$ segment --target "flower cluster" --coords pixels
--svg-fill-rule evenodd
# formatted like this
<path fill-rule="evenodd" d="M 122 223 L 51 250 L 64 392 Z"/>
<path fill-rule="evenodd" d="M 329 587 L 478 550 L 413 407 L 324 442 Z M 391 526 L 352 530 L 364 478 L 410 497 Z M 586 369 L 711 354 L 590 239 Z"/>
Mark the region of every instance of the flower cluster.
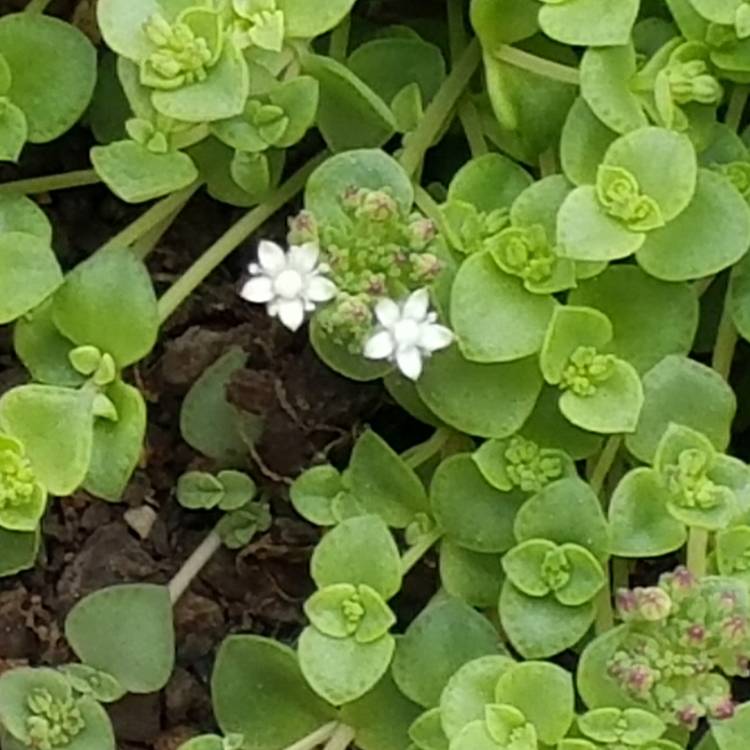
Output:
<path fill-rule="evenodd" d="M 73 698 L 59 699 L 52 695 L 48 690 L 38 689 L 28 696 L 27 703 L 30 714 L 26 722 L 30 746 L 36 750 L 53 750 L 67 746 L 85 729 L 85 722 L 82 715 Z"/>
<path fill-rule="evenodd" d="M 512 484 L 527 492 L 537 492 L 552 481 L 561 477 L 563 473 L 563 465 L 559 454 L 554 451 L 542 449 L 534 442 L 519 436 L 514 436 L 505 451 L 506 464 L 505 470 Z"/>
<path fill-rule="evenodd" d="M 570 390 L 579 396 L 587 397 L 595 395 L 598 385 L 607 381 L 613 374 L 615 362 L 615 356 L 599 354 L 595 348 L 582 346 L 574 351 L 562 375 L 561 388 Z"/>

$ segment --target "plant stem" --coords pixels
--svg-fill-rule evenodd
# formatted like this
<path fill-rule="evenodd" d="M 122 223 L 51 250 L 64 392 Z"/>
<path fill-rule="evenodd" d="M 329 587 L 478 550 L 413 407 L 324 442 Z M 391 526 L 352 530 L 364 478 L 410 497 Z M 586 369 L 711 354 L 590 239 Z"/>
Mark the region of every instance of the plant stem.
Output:
<path fill-rule="evenodd" d="M 630 560 L 623 558 L 611 558 L 611 562 L 613 573 L 613 586 L 615 590 L 629 588 L 630 572 Z"/>
<path fill-rule="evenodd" d="M 192 581 L 201 571 L 223 544 L 215 528 L 205 538 L 184 563 L 168 584 L 171 602 L 174 606 L 187 589 Z"/>
<path fill-rule="evenodd" d="M 489 153 L 489 148 L 486 141 L 479 111 L 467 92 L 464 96 L 459 106 L 459 116 L 470 150 L 472 158 L 478 158 Z"/>
<path fill-rule="evenodd" d="M 687 552 L 687 568 L 697 577 L 702 577 L 706 575 L 707 569 L 707 557 L 709 536 L 709 532 L 704 529 L 696 527 L 691 527 L 689 533 Z"/>
<path fill-rule="evenodd" d="M 131 251 L 138 259 L 145 260 L 148 256 L 155 248 L 159 241 L 168 230 L 176 219 L 180 212 L 179 210 L 173 212 L 159 223 L 153 227 L 135 242 L 131 245 Z"/>
<path fill-rule="evenodd" d="M 102 181 L 93 169 L 66 172 L 54 175 L 23 179 L 4 183 L 0 183 L 0 194 L 14 193 L 27 194 L 36 194 L 77 187 L 92 185 Z"/>
<path fill-rule="evenodd" d="M 415 184 L 415 202 L 417 206 L 437 227 L 453 249 L 459 250 L 461 246 L 459 238 L 457 237 L 452 228 L 445 219 L 439 206 L 428 192 L 418 184 Z"/>
<path fill-rule="evenodd" d="M 622 442 L 622 437 L 619 435 L 614 435 L 609 437 L 603 448 L 591 473 L 589 481 L 592 488 L 597 495 L 601 493 L 606 477 L 612 467 Z"/>
<path fill-rule="evenodd" d="M 597 596 L 595 603 L 596 609 L 595 632 L 599 635 L 610 630 L 614 627 L 614 613 L 612 603 L 612 595 L 609 565 L 605 566 L 605 585 Z"/>
<path fill-rule="evenodd" d="M 341 726 L 339 723 L 334 721 L 321 727 L 292 745 L 289 746 L 283 750 L 313 750 L 329 740 Z"/>
<path fill-rule="evenodd" d="M 410 136 L 400 158 L 400 162 L 407 173 L 412 177 L 417 173 L 425 154 L 450 116 L 458 101 L 478 67 L 481 58 L 478 40 L 474 39 L 465 50 L 450 74 L 426 110 L 418 127 Z"/>
<path fill-rule="evenodd" d="M 432 436 L 426 441 L 411 448 L 401 455 L 405 462 L 410 468 L 415 469 L 428 461 L 442 449 L 450 437 L 451 433 L 448 429 L 440 427 L 436 429 Z"/>
<path fill-rule="evenodd" d="M 166 219 L 170 218 L 186 204 L 199 187 L 197 182 L 189 187 L 171 194 L 160 200 L 143 213 L 134 221 L 107 241 L 99 250 L 106 250 L 116 247 L 128 247 L 158 226 Z"/>
<path fill-rule="evenodd" d="M 539 157 L 539 163 L 541 176 L 544 177 L 550 176 L 555 174 L 559 171 L 556 150 L 553 148 L 549 148 L 541 153 Z"/>
<path fill-rule="evenodd" d="M 49 4 L 50 4 L 51 0 L 29 0 L 29 1 L 25 8 L 24 7 L 24 12 L 31 13 L 43 13 L 46 9 Z"/>
<path fill-rule="evenodd" d="M 159 311 L 161 324 L 165 321 L 194 290 L 248 237 L 259 228 L 303 188 L 309 176 L 327 155 L 323 152 L 312 159 L 285 182 L 263 203 L 251 210 L 204 252 L 193 264 L 166 292 L 159 301 Z"/>
<path fill-rule="evenodd" d="M 350 38 L 351 24 L 351 16 L 349 13 L 344 20 L 332 31 L 329 44 L 329 57 L 341 62 L 345 60 L 348 52 Z"/>
<path fill-rule="evenodd" d="M 355 737 L 355 732 L 351 727 L 341 724 L 336 730 L 325 745 L 324 750 L 346 750 L 354 739 Z"/>
<path fill-rule="evenodd" d="M 750 87 L 745 84 L 735 84 L 730 97 L 725 119 L 725 124 L 736 131 L 739 129 L 750 92 Z"/>
<path fill-rule="evenodd" d="M 401 559 L 401 569 L 402 575 L 406 575 L 444 534 L 440 528 L 435 528 L 404 553 Z"/>
<path fill-rule="evenodd" d="M 578 69 L 548 60 L 508 45 L 502 45 L 496 49 L 492 50 L 491 54 L 496 59 L 545 77 L 565 83 L 578 86 L 580 82 L 580 77 Z"/>
<path fill-rule="evenodd" d="M 731 281 L 727 291 L 712 358 L 712 366 L 724 379 L 728 379 L 738 339 L 738 333 L 733 320 L 731 309 Z"/>

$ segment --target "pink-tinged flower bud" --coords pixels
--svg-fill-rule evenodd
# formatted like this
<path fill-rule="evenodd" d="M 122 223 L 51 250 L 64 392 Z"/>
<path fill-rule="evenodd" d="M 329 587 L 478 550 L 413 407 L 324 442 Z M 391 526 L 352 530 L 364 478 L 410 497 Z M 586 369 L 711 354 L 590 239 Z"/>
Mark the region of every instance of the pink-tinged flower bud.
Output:
<path fill-rule="evenodd" d="M 738 676 L 746 678 L 750 676 L 750 658 L 746 655 L 741 655 L 736 658 Z"/>
<path fill-rule="evenodd" d="M 638 610 L 638 598 L 634 591 L 627 589 L 619 589 L 616 594 L 616 605 L 619 613 L 624 620 L 630 619 Z"/>
<path fill-rule="evenodd" d="M 687 629 L 686 634 L 689 642 L 693 645 L 699 645 L 704 642 L 706 635 L 706 629 L 701 625 L 698 624 L 691 626 Z"/>
<path fill-rule="evenodd" d="M 420 217 L 410 223 L 409 228 L 410 235 L 413 247 L 420 250 L 426 247 L 429 243 L 433 241 L 437 235 L 437 230 L 434 222 L 424 217 Z"/>
<path fill-rule="evenodd" d="M 700 712 L 693 706 L 685 706 L 677 711 L 676 716 L 679 723 L 692 730 L 696 728 L 700 717 Z"/>
<path fill-rule="evenodd" d="M 418 279 L 423 282 L 433 281 L 439 275 L 443 268 L 443 262 L 436 256 L 429 253 L 424 253 L 414 257 L 413 263 L 414 271 Z"/>
<path fill-rule="evenodd" d="M 711 717 L 716 719 L 723 720 L 731 718 L 734 716 L 736 709 L 736 705 L 729 695 L 711 708 L 709 713 Z"/>
<path fill-rule="evenodd" d="M 289 234 L 288 239 L 290 244 L 295 245 L 302 245 L 311 242 L 317 243 L 318 237 L 318 229 L 317 222 L 313 214 L 308 211 L 302 211 L 289 220 Z"/>
<path fill-rule="evenodd" d="M 634 589 L 637 600 L 638 613 L 641 618 L 649 622 L 655 622 L 666 619 L 670 614 L 672 607 L 672 602 L 670 597 L 663 589 L 656 587 Z"/>
<path fill-rule="evenodd" d="M 625 684 L 628 690 L 640 696 L 645 697 L 650 691 L 653 686 L 655 679 L 653 672 L 646 665 L 637 665 L 625 671 L 623 675 Z"/>
<path fill-rule="evenodd" d="M 695 587 L 699 580 L 684 566 L 677 567 L 669 577 L 672 588 L 688 591 Z"/>
<path fill-rule="evenodd" d="M 727 591 L 720 594 L 719 599 L 719 605 L 722 610 L 726 612 L 732 612 L 736 609 L 738 602 L 736 594 L 732 592 Z"/>
<path fill-rule="evenodd" d="M 746 637 L 747 633 L 747 622 L 745 618 L 736 615 L 723 620 L 720 626 L 722 637 L 727 640 L 733 643 L 738 643 Z"/>
<path fill-rule="evenodd" d="M 345 209 L 355 209 L 361 204 L 365 194 L 363 190 L 355 186 L 349 186 L 344 192 L 341 199 L 342 205 Z"/>

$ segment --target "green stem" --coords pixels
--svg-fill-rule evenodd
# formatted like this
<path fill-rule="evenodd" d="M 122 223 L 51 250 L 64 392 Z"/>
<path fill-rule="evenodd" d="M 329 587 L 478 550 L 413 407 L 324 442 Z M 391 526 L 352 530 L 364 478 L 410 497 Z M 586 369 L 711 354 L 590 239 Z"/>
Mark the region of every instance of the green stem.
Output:
<path fill-rule="evenodd" d="M 459 238 L 457 237 L 449 223 L 446 221 L 440 208 L 430 194 L 420 185 L 415 184 L 415 202 L 417 206 L 437 227 L 453 249 L 459 250 L 461 246 Z"/>
<path fill-rule="evenodd" d="M 479 111 L 474 102 L 467 93 L 463 98 L 459 106 L 459 117 L 473 158 L 478 158 L 489 153 L 490 150 L 486 141 Z"/>
<path fill-rule="evenodd" d="M 750 92 L 750 86 L 743 84 L 735 84 L 730 97 L 725 119 L 725 124 L 736 131 L 739 130 L 744 112 Z"/>
<path fill-rule="evenodd" d="M 613 586 L 615 590 L 626 589 L 630 587 L 630 568 L 631 564 L 629 559 L 624 558 L 612 558 L 611 562 L 613 573 Z"/>
<path fill-rule="evenodd" d="M 551 79 L 578 86 L 580 82 L 580 77 L 578 69 L 548 60 L 508 45 L 502 45 L 491 52 L 493 57 L 498 60 Z"/>
<path fill-rule="evenodd" d="M 346 750 L 353 741 L 355 737 L 355 731 L 349 726 L 341 724 L 338 727 L 325 745 L 324 750 Z"/>
<path fill-rule="evenodd" d="M 696 527 L 691 527 L 689 532 L 687 552 L 687 568 L 697 577 L 702 577 L 706 575 L 707 569 L 707 559 L 709 536 L 709 532 L 704 529 Z"/>
<path fill-rule="evenodd" d="M 339 723 L 334 721 L 321 727 L 283 750 L 313 750 L 319 747 L 333 737 L 340 727 Z"/>
<path fill-rule="evenodd" d="M 465 50 L 450 74 L 426 110 L 418 127 L 410 136 L 400 158 L 400 162 L 407 173 L 412 177 L 417 173 L 426 153 L 450 116 L 461 96 L 478 67 L 481 56 L 478 40 L 474 39 Z"/>
<path fill-rule="evenodd" d="M 31 13 L 43 13 L 52 0 L 29 0 L 29 1 L 25 8 L 24 7 L 24 12 Z"/>
<path fill-rule="evenodd" d="M 159 300 L 159 308 L 160 322 L 163 323 L 196 288 L 246 239 L 259 228 L 302 189 L 311 173 L 316 169 L 326 156 L 324 151 L 312 159 L 285 182 L 263 203 L 250 211 L 234 225 L 201 255 L 193 264 L 165 293 Z"/>
<path fill-rule="evenodd" d="M 727 380 L 730 373 L 738 338 L 738 333 L 734 323 L 731 308 L 731 278 L 730 285 L 727 291 L 712 358 L 712 368 Z"/>
<path fill-rule="evenodd" d="M 544 177 L 550 176 L 555 174 L 559 171 L 559 167 L 556 152 L 554 148 L 549 148 L 541 153 L 539 157 L 539 163 L 541 176 Z"/>
<path fill-rule="evenodd" d="M 591 473 L 589 483 L 596 494 L 599 495 L 603 488 L 606 477 L 612 467 L 622 442 L 622 437 L 618 435 L 614 435 L 609 437 L 603 448 Z"/>
<path fill-rule="evenodd" d="M 175 221 L 179 214 L 180 210 L 175 211 L 149 230 L 135 242 L 131 245 L 131 251 L 138 259 L 145 260 L 155 248 L 163 236 Z"/>
<path fill-rule="evenodd" d="M 612 629 L 615 623 L 614 618 L 614 612 L 612 602 L 612 595 L 609 565 L 605 566 L 605 585 L 597 596 L 595 603 L 596 610 L 595 629 L 596 634 L 600 635 Z"/>
<path fill-rule="evenodd" d="M 99 250 L 106 250 L 116 247 L 128 247 L 155 228 L 160 226 L 166 219 L 171 217 L 185 205 L 199 187 L 197 182 L 187 188 L 169 195 L 153 205 L 130 224 L 111 238 Z"/>
<path fill-rule="evenodd" d="M 468 42 L 468 38 L 464 21 L 464 9 L 465 5 L 464 0 L 447 0 L 447 13 L 449 37 L 449 44 L 452 63 L 456 64 L 460 55 L 464 50 Z"/>
<path fill-rule="evenodd" d="M 401 569 L 402 575 L 406 575 L 441 537 L 443 533 L 441 529 L 435 528 L 416 543 L 403 554 L 401 560 Z"/>
<path fill-rule="evenodd" d="M 93 169 L 66 172 L 59 174 L 40 177 L 23 179 L 4 183 L 0 183 L 0 194 L 14 193 L 27 194 L 38 194 L 58 190 L 91 185 L 100 183 L 101 179 Z"/>
<path fill-rule="evenodd" d="M 331 34 L 329 45 L 329 57 L 341 62 L 345 60 L 347 56 L 350 41 L 351 21 L 351 15 L 347 15 L 345 19 L 335 28 Z"/>
<path fill-rule="evenodd" d="M 450 437 L 451 433 L 447 428 L 437 428 L 431 437 L 424 442 L 411 448 L 401 455 L 405 462 L 410 468 L 415 469 L 427 462 L 443 448 Z"/>

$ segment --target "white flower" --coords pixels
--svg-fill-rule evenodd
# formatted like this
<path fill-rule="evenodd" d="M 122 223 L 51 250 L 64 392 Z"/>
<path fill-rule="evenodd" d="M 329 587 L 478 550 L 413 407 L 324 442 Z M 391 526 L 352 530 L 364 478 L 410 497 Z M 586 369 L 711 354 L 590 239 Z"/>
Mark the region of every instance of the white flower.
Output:
<path fill-rule="evenodd" d="M 454 336 L 450 329 L 436 323 L 437 313 L 429 311 L 429 294 L 426 288 L 413 292 L 401 305 L 390 299 L 380 299 L 375 308 L 375 314 L 380 325 L 365 343 L 364 350 L 365 357 L 376 360 L 385 359 L 395 362 L 402 373 L 412 380 L 417 380 L 422 372 L 424 359 L 428 358 L 434 352 L 447 347 L 452 343 Z"/>
<path fill-rule="evenodd" d="M 243 298 L 253 303 L 265 303 L 269 316 L 278 317 L 284 326 L 293 331 L 298 330 L 304 321 L 306 313 L 312 312 L 317 304 L 329 301 L 336 295 L 337 289 L 334 283 L 323 275 L 328 269 L 327 265 L 319 263 L 319 248 L 314 244 L 292 245 L 287 253 L 274 242 L 262 240 L 258 248 L 258 263 L 251 263 L 248 268 L 251 277 L 244 285 L 240 293 Z"/>

